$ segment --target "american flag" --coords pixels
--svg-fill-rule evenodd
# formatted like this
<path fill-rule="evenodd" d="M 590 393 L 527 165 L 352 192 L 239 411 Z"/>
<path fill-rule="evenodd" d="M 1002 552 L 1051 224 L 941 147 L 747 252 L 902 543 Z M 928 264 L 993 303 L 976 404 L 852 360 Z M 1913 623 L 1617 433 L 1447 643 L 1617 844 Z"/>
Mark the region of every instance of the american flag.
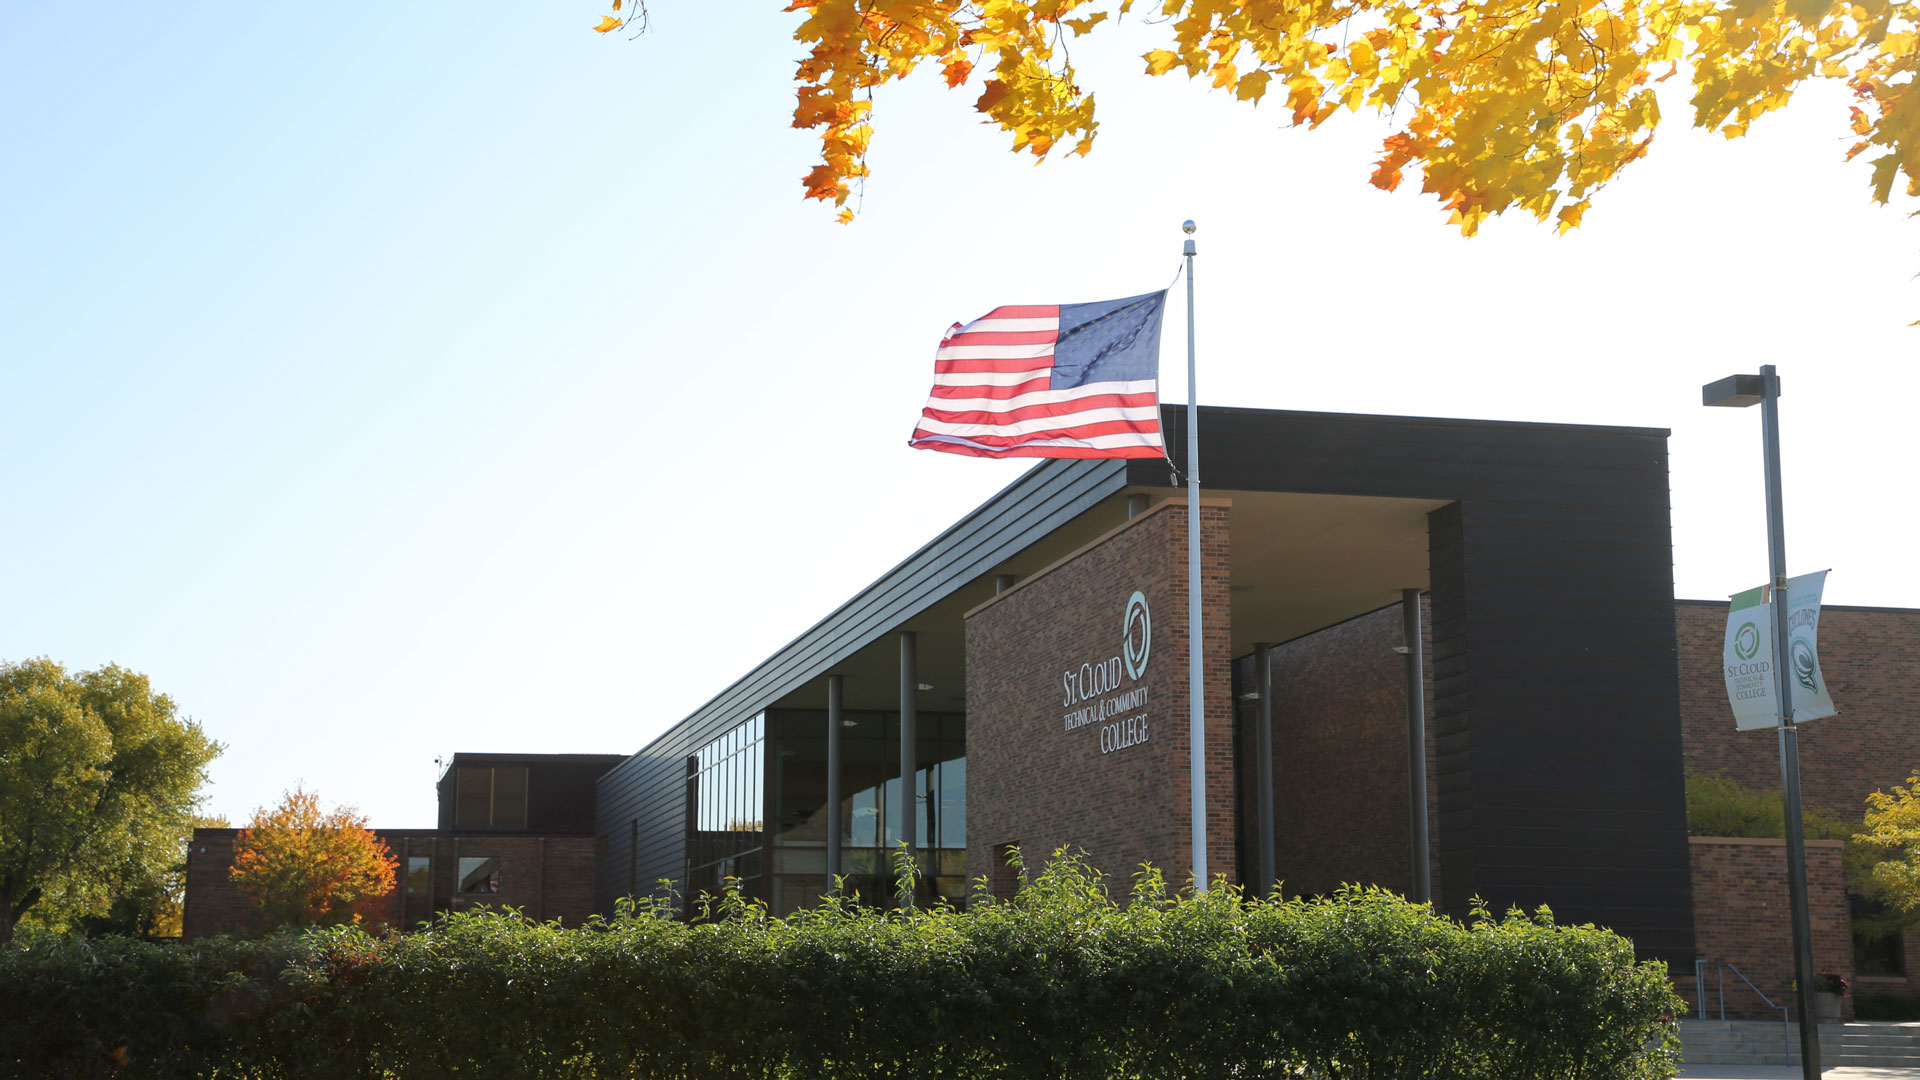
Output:
<path fill-rule="evenodd" d="M 909 446 L 981 457 L 1155 458 L 1164 456 L 1157 396 L 1159 340 L 1166 295 L 1164 291 L 1104 302 L 999 307 L 970 323 L 949 328 L 936 354 L 934 387 Z"/>

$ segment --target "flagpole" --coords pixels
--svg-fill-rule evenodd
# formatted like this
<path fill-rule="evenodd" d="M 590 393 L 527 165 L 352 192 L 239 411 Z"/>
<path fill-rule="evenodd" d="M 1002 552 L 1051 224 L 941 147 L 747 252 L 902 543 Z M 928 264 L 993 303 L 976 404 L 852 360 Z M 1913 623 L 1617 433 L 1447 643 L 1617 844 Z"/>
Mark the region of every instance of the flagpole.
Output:
<path fill-rule="evenodd" d="M 1187 425 L 1187 499 L 1190 728 L 1189 733 L 1191 809 L 1192 874 L 1196 891 L 1204 894 L 1208 887 L 1204 705 L 1205 689 L 1202 636 L 1202 606 L 1200 554 L 1199 480 L 1197 474 L 1197 443 L 1198 437 L 1193 265 L 1196 248 L 1192 235 L 1197 227 L 1191 219 L 1183 222 L 1187 299 L 1188 386 Z"/>

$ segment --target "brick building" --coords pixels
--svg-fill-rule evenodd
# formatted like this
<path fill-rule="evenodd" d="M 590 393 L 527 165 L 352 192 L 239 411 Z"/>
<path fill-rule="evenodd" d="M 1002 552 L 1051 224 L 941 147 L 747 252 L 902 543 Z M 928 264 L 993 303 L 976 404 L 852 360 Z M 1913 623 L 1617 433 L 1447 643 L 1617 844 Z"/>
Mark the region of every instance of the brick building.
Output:
<path fill-rule="evenodd" d="M 1686 830 L 1664 430 L 1201 408 L 1205 830 L 1209 876 L 1264 889 L 1267 864 L 1285 890 L 1319 892 L 1353 879 L 1407 887 L 1429 878 L 1440 909 L 1463 916 L 1476 896 L 1497 907 L 1551 905 L 1563 920 L 1608 924 L 1683 971 L 1695 958 L 1691 854 Z M 1016 847 L 1030 865 L 1061 844 L 1082 848 L 1121 894 L 1141 862 L 1183 885 L 1193 859 L 1187 688 L 1185 491 L 1162 460 L 1045 460 L 598 781 L 599 907 L 665 886 L 686 898 L 733 878 L 781 914 L 813 901 L 834 868 L 869 901 L 890 902 L 889 851 L 909 839 L 920 866 L 920 899 L 965 899 L 970 878 L 1014 889 L 1004 856 Z M 1412 755 L 1407 683 L 1420 687 L 1421 752 Z M 1185 461 L 1184 424 L 1167 417 L 1170 457 Z M 1413 864 L 1417 833 L 1428 837 L 1424 875 Z M 1416 640 L 1402 636 L 1411 595 Z M 1271 777 L 1272 815 L 1256 796 Z"/>
<path fill-rule="evenodd" d="M 1287 891 L 1313 895 L 1353 879 L 1408 890 L 1407 830 L 1398 817 L 1408 786 L 1392 767 L 1404 754 L 1403 683 L 1388 651 L 1402 641 L 1400 611 L 1386 607 L 1286 643 L 1274 651 L 1277 810 Z M 1821 666 L 1841 714 L 1805 724 L 1799 733 L 1804 802 L 1845 822 L 1861 821 L 1866 793 L 1904 783 L 1920 766 L 1920 610 L 1828 605 L 1819 619 Z M 1687 850 L 1696 958 L 1733 967 L 1707 970 L 1708 1011 L 1716 1015 L 1724 982 L 1727 1015 L 1742 1018 L 1778 1018 L 1740 980 L 1742 975 L 1778 1004 L 1791 1002 L 1793 974 L 1784 840 L 1690 835 Z M 1773 794 L 1781 786 L 1777 733 L 1735 730 L 1720 669 L 1728 603 L 1686 600 L 1675 603 L 1681 746 L 1686 773 L 1724 774 L 1750 789 Z M 1807 850 L 1815 968 L 1843 974 L 1862 992 L 1920 991 L 1909 956 L 1920 956 L 1920 934 L 1878 941 L 1856 940 L 1850 915 L 1860 902 L 1846 893 L 1838 841 L 1810 841 Z M 1677 983 L 1693 1001 L 1693 965 L 1674 962 Z M 1435 758 L 1430 737 L 1427 761 L 1432 816 Z"/>
<path fill-rule="evenodd" d="M 593 913 L 598 841 L 593 834 L 595 780 L 623 758 L 617 755 L 483 754 L 456 753 L 438 781 L 438 829 L 374 829 L 397 859 L 396 890 L 390 900 L 389 917 L 400 926 L 412 926 L 440 912 L 466 910 L 478 905 L 516 907 L 532 918 L 578 925 Z M 190 939 L 226 932 L 252 932 L 264 929 L 257 912 L 230 879 L 238 829 L 196 829 L 188 852 L 183 936 Z"/>
<path fill-rule="evenodd" d="M 1821 670 L 1840 714 L 1804 724 L 1797 732 L 1804 804 L 1848 823 L 1861 823 L 1867 794 L 1903 784 L 1920 769 L 1920 610 L 1827 605 L 1819 619 Z M 1702 959 L 1730 962 L 1778 1002 L 1791 996 L 1790 930 L 1786 921 L 1784 842 L 1694 837 L 1696 927 Z M 1720 670 L 1728 603 L 1682 600 L 1676 613 L 1684 755 L 1688 774 L 1724 774 L 1750 789 L 1773 792 L 1781 785 L 1778 738 L 1774 730 L 1736 731 L 1727 703 Z M 1920 989 L 1920 973 L 1907 959 L 1920 956 L 1920 936 L 1871 940 L 1851 932 L 1851 914 L 1868 906 L 1847 896 L 1839 862 L 1839 842 L 1810 842 L 1808 860 L 1816 967 L 1848 975 L 1858 992 L 1912 992 Z M 1728 1012 L 1762 1017 L 1745 992 L 1729 991 Z"/>
<path fill-rule="evenodd" d="M 1443 912 L 1549 905 L 1562 922 L 1596 922 L 1628 935 L 1691 993 L 1695 960 L 1731 962 L 1780 1002 L 1789 999 L 1783 845 L 1778 841 L 1687 836 L 1685 774 L 1724 771 L 1752 788 L 1778 788 L 1773 735 L 1734 731 L 1717 667 L 1726 604 L 1673 600 L 1665 431 L 1202 408 L 1202 587 L 1206 862 L 1211 879 L 1311 896 L 1357 881 L 1430 896 Z M 509 903 L 572 923 L 627 896 L 674 895 L 682 904 L 731 880 L 781 914 L 817 901 L 833 873 L 870 903 L 894 903 L 890 860 L 906 841 L 920 868 L 917 902 L 966 902 L 972 880 L 1002 894 L 1018 888 L 1009 852 L 1033 864 L 1061 845 L 1082 849 L 1121 896 L 1142 863 L 1183 885 L 1193 862 L 1188 710 L 1185 493 L 1162 461 L 1045 460 L 629 758 L 459 755 L 441 781 L 438 829 L 384 833 L 403 864 L 407 921 L 476 903 Z M 1855 819 L 1863 796 L 1920 768 L 1920 612 L 1831 607 L 1822 618 L 1822 663 L 1842 715 L 1807 725 L 1800 741 L 1808 804 Z M 1817 966 L 1901 986 L 1906 968 L 1898 949 L 1855 958 L 1837 845 L 1814 843 L 1809 849 Z M 242 919 L 225 881 L 232 837 L 203 830 L 190 869 L 189 934 Z M 1166 423 L 1173 460 L 1185 460 L 1181 423 Z M 1757 1003 L 1733 993 L 1728 1013 L 1757 1016 Z"/>

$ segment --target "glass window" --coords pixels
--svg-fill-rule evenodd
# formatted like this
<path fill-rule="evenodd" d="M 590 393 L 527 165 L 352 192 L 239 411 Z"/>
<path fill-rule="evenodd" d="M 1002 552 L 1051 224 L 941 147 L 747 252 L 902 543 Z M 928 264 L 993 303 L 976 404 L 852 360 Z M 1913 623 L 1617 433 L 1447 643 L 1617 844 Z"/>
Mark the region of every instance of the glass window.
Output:
<path fill-rule="evenodd" d="M 686 842 L 689 897 L 717 889 L 726 876 L 738 877 L 748 895 L 760 896 L 763 861 L 760 854 L 764 834 L 763 787 L 764 772 L 763 717 L 755 716 L 741 721 L 696 752 L 689 799 L 692 806 Z"/>
<path fill-rule="evenodd" d="M 459 860 L 460 879 L 458 891 L 463 894 L 496 894 L 500 892 L 501 876 L 501 859 L 494 857 L 474 857 L 462 856 Z"/>
<path fill-rule="evenodd" d="M 1886 904 L 1860 897 L 1849 897 L 1855 976 L 1888 977 L 1905 975 L 1906 969 L 1901 929 L 1888 931 L 1870 925 L 1876 922 L 1885 924 Z"/>
<path fill-rule="evenodd" d="M 522 767 L 463 767 L 458 770 L 457 779 L 455 826 L 459 828 L 527 828 L 527 768 Z"/>
<path fill-rule="evenodd" d="M 939 768 L 940 846 L 963 849 L 966 845 L 966 758 L 960 757 L 942 763 Z"/>
<path fill-rule="evenodd" d="M 752 830 L 759 831 L 764 827 L 764 773 L 765 747 L 763 743 L 756 742 L 749 749 L 749 774 L 750 780 L 748 821 Z"/>
<path fill-rule="evenodd" d="M 455 825 L 460 828 L 485 827 L 490 825 L 492 772 L 490 768 L 461 767 L 457 770 L 456 781 L 457 787 Z"/>
<path fill-rule="evenodd" d="M 746 754 L 737 751 L 729 762 L 730 782 L 732 786 L 728 826 L 731 830 L 740 831 L 745 829 L 747 785 L 746 766 Z"/>
<path fill-rule="evenodd" d="M 900 828 L 902 809 L 901 793 L 905 790 L 898 776 L 894 776 L 881 784 L 878 802 L 881 809 L 883 829 L 882 833 L 883 845 L 890 851 L 901 841 Z"/>
<path fill-rule="evenodd" d="M 527 798 L 528 776 L 526 767 L 506 767 L 494 769 L 492 816 L 491 824 L 495 827 L 527 828 Z"/>
<path fill-rule="evenodd" d="M 937 815 L 932 815 L 934 820 L 929 822 L 935 783 L 935 769 L 921 769 L 916 772 L 912 786 L 914 802 L 914 832 L 917 847 L 926 847 L 934 843 L 936 834 L 932 825 L 937 825 Z"/>
<path fill-rule="evenodd" d="M 409 856 L 408 860 L 406 882 L 408 892 L 415 895 L 425 894 L 430 891 L 431 877 L 431 858 L 424 856 Z"/>
<path fill-rule="evenodd" d="M 870 787 L 856 792 L 850 799 L 850 842 L 853 846 L 870 848 L 878 845 L 880 837 L 880 816 L 878 790 Z"/>

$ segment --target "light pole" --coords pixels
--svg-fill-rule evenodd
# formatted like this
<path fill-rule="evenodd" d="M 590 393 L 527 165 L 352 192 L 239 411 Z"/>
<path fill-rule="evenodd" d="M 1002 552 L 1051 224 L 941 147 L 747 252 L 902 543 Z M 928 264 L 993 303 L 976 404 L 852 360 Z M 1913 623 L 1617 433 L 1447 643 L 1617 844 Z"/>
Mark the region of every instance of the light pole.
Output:
<path fill-rule="evenodd" d="M 1775 637 L 1773 663 L 1779 714 L 1779 734 L 1796 992 L 1804 1080 L 1820 1080 L 1818 1027 L 1812 1023 L 1814 966 L 1812 961 L 1799 762 L 1788 663 L 1790 657 L 1778 414 L 1779 380 L 1773 365 L 1762 365 L 1759 375 L 1732 375 L 1703 387 L 1703 405 L 1727 407 L 1762 405 L 1762 414 L 1771 586 L 1771 614 Z"/>

